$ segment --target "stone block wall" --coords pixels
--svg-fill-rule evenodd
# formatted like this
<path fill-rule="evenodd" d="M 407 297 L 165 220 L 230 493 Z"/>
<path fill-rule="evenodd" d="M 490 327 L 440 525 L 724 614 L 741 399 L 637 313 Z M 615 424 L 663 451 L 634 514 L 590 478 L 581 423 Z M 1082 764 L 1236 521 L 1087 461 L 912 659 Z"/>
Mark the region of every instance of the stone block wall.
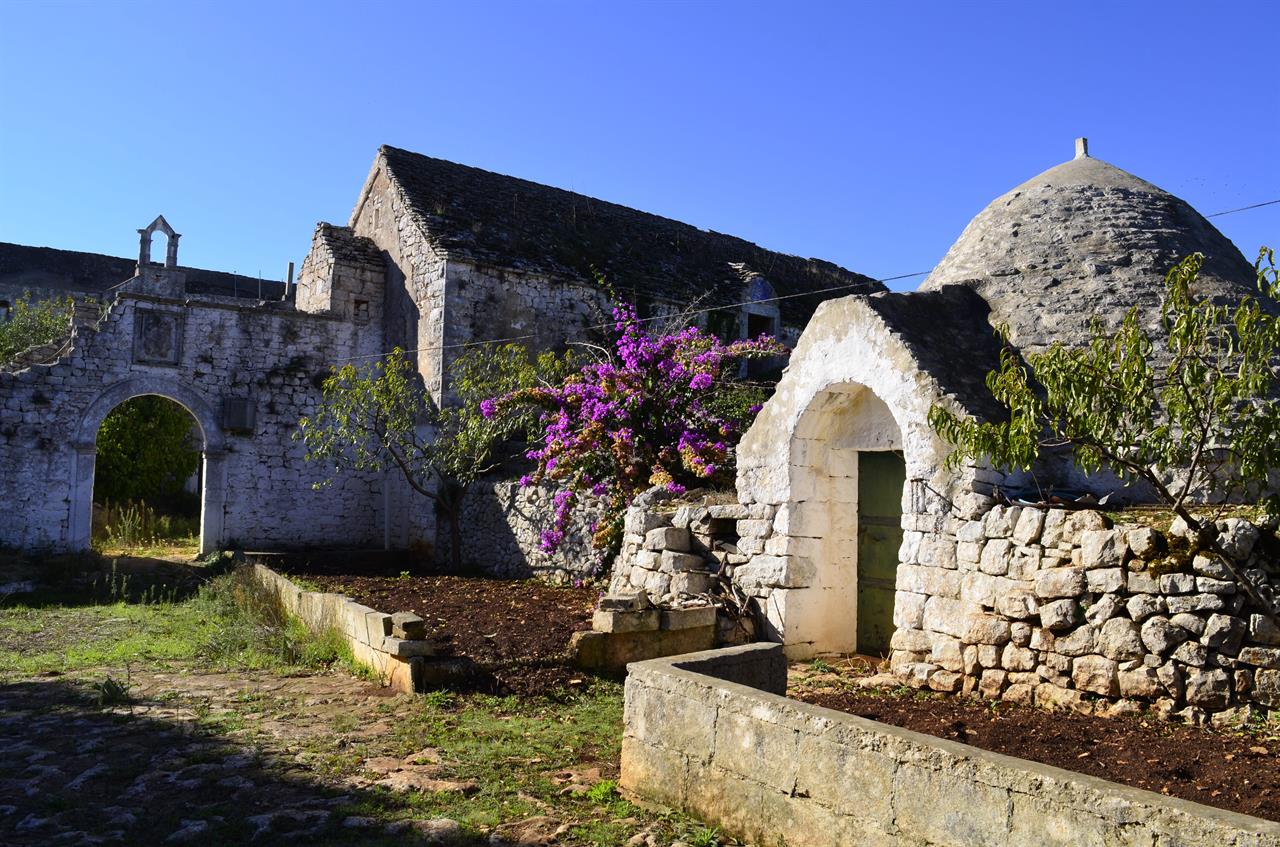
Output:
<path fill-rule="evenodd" d="M 180 402 L 193 414 L 204 436 L 206 495 L 211 495 L 204 516 L 215 547 L 234 543 L 272 548 L 330 545 L 382 545 L 383 478 L 369 473 L 341 474 L 330 487 L 316 490 L 327 469 L 304 460 L 304 446 L 293 438 L 299 417 L 312 413 L 320 397 L 319 382 L 332 358 L 376 351 L 380 344 L 352 322 L 299 312 L 286 303 L 254 304 L 215 298 L 171 299 L 126 292 L 120 293 L 100 322 L 77 326 L 68 352 L 55 361 L 0 376 L 0 544 L 29 549 L 76 549 L 88 543 L 88 501 L 92 494 L 93 458 L 98 424 L 115 405 L 138 394 L 158 394 Z M 153 320 L 172 330 L 172 361 L 160 362 L 141 354 L 141 319 Z M 225 430 L 223 411 L 229 401 L 246 401 L 253 415 L 251 428 Z"/>
<path fill-rule="evenodd" d="M 556 490 L 548 486 L 521 486 L 518 481 L 503 479 L 484 479 L 472 484 L 464 497 L 462 510 L 463 562 L 493 576 L 519 578 L 537 575 L 558 579 L 573 579 L 592 575 L 602 554 L 592 547 L 592 528 L 603 512 L 600 506 L 581 500 L 573 513 L 564 543 L 552 554 L 541 548 L 541 532 L 552 525 L 554 514 L 552 499 Z M 446 559 L 450 548 L 447 523 L 441 520 L 437 527 L 437 548 Z"/>
<path fill-rule="evenodd" d="M 367 180 L 359 201 L 350 219 L 349 228 L 356 235 L 370 239 L 388 260 L 384 309 L 384 342 L 388 348 L 396 345 L 415 351 L 419 371 L 429 392 L 438 403 L 444 389 L 442 346 L 445 329 L 446 257 L 427 238 L 424 223 L 414 211 L 402 192 L 394 185 L 380 166 L 376 165 Z"/>
<path fill-rule="evenodd" d="M 692 502 L 654 502 L 643 495 L 625 514 L 623 546 L 613 566 L 609 589 L 611 594 L 632 594 L 643 589 L 659 605 L 674 605 L 710 593 L 721 577 L 736 579 L 735 571 L 751 561 L 751 554 L 764 551 L 760 534 L 765 526 L 770 526 L 775 509 L 770 506 L 710 502 L 714 497 Z"/>
<path fill-rule="evenodd" d="M 594 613 L 591 631 L 575 632 L 571 640 L 569 650 L 577 666 L 598 671 L 624 672 L 629 663 L 664 656 L 686 654 L 710 649 L 717 644 L 717 609 L 712 606 L 661 609 L 649 606 L 628 609 L 598 608 Z"/>
<path fill-rule="evenodd" d="M 965 691 L 1010 701 L 1129 712 L 1152 705 L 1162 714 L 1218 722 L 1247 719 L 1253 710 L 1280 707 L 1280 632 L 1254 607 L 1220 561 L 1195 551 L 1176 522 L 1169 532 L 1135 524 L 1117 524 L 1100 512 L 998 506 L 971 520 L 949 519 L 944 532 L 904 532 L 897 581 L 892 668 L 912 684 L 946 692 Z M 1232 550 L 1247 563 L 1249 577 L 1267 596 L 1274 596 L 1269 549 L 1275 537 L 1240 519 L 1228 519 L 1219 524 Z"/>
<path fill-rule="evenodd" d="M 626 683 L 620 787 L 629 794 L 691 813 L 752 844 L 797 847 L 856 845 L 863 847 L 1047 847 L 1051 845 L 1280 845 L 1280 824 L 1184 801 L 894 727 L 784 698 L 786 665 L 781 645 L 755 645 L 632 664 Z"/>
<path fill-rule="evenodd" d="M 357 662 L 373 671 L 385 685 L 400 692 L 410 694 L 423 690 L 424 667 L 427 659 L 435 656 L 434 644 L 421 635 L 422 620 L 412 615 L 393 615 L 380 612 L 337 593 L 304 591 L 287 578 L 260 564 L 250 565 L 254 580 L 279 603 L 286 612 L 302 621 L 314 633 L 336 632 L 347 644 Z M 405 631 L 405 617 L 417 623 L 414 631 Z"/>
<path fill-rule="evenodd" d="M 324 313 L 362 324 L 370 324 L 380 330 L 383 324 L 386 289 L 386 264 L 376 245 L 369 239 L 356 236 L 349 228 L 320 223 L 314 233 L 311 247 L 299 271 L 296 304 L 300 310 L 313 313 Z"/>

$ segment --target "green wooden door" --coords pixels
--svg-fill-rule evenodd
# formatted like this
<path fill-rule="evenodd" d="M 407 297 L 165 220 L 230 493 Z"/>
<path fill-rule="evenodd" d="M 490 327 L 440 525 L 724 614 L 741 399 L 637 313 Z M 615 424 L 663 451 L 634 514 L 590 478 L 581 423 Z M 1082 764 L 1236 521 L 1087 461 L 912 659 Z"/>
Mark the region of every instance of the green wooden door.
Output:
<path fill-rule="evenodd" d="M 901 522 L 905 461 L 897 452 L 858 452 L 857 652 L 868 655 L 887 655 L 892 634 L 896 573 L 902 536 Z"/>

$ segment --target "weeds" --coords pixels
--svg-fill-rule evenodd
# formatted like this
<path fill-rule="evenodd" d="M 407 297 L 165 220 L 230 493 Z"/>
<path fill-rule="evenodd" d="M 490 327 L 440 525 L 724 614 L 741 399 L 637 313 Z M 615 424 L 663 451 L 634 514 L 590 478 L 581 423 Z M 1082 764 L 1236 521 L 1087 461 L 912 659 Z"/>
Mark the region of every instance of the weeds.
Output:
<path fill-rule="evenodd" d="M 422 703 L 428 708 L 432 710 L 448 710 L 452 708 L 456 698 L 453 692 L 441 689 L 437 689 L 429 692 L 422 696 Z"/>
<path fill-rule="evenodd" d="M 811 663 L 811 667 L 814 672 L 821 673 L 834 673 L 835 669 L 823 659 L 819 657 L 813 659 Z"/>
<path fill-rule="evenodd" d="M 687 837 L 688 843 L 693 847 L 720 847 L 721 844 L 719 828 L 702 826 L 691 831 Z"/>
<path fill-rule="evenodd" d="M 110 708 L 115 706 L 131 704 L 132 700 L 130 690 L 132 686 L 129 682 L 121 682 L 108 674 L 105 680 L 94 684 L 94 689 L 96 693 L 96 702 L 99 708 Z"/>
<path fill-rule="evenodd" d="M 94 534 L 96 546 L 107 548 L 134 549 L 177 542 L 182 546 L 198 545 L 199 517 L 189 517 L 161 514 L 145 503 L 129 501 L 122 504 L 109 503 L 95 508 L 95 521 Z"/>
<path fill-rule="evenodd" d="M 607 805 L 619 798 L 618 788 L 616 782 L 612 780 L 603 780 L 593 785 L 586 793 L 586 798 L 597 805 Z"/>
<path fill-rule="evenodd" d="M 342 659 L 355 664 L 344 641 L 336 632 L 328 631 L 321 635 L 314 635 L 299 621 L 288 614 L 275 596 L 261 588 L 245 568 L 213 579 L 203 586 L 193 602 L 208 614 L 215 624 L 201 646 L 200 656 L 215 665 L 257 667 L 279 665 L 326 669 Z"/>

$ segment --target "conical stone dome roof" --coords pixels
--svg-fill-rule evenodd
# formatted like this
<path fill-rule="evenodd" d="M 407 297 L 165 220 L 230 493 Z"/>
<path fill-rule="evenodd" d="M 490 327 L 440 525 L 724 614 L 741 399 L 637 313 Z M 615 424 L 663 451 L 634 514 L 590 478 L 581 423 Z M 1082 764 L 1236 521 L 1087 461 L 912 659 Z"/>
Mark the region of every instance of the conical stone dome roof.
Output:
<path fill-rule="evenodd" d="M 971 221 L 954 245 L 922 285 L 920 290 L 937 290 L 952 283 L 970 286 L 991 306 L 990 323 L 1008 325 L 1013 343 L 1024 350 L 1040 350 L 1057 340 L 1073 346 L 1086 340 L 1089 320 L 1096 316 L 1111 328 L 1118 324 L 1129 306 L 1142 305 L 1149 330 L 1156 330 L 1165 274 L 1177 262 L 1194 251 L 1205 254 L 1198 292 L 1215 299 L 1234 300 L 1257 291 L 1254 269 L 1234 245 L 1186 202 L 1112 165 L 1082 153 L 1077 158 L 1043 172 L 993 201 Z"/>

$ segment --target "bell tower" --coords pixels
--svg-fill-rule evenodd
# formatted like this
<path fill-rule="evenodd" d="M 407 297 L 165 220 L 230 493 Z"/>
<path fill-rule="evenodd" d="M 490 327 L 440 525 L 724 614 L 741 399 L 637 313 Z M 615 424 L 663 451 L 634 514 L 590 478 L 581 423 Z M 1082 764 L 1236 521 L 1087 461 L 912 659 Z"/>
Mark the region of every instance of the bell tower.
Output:
<path fill-rule="evenodd" d="M 135 289 L 145 293 L 169 297 L 180 297 L 185 295 L 185 273 L 178 269 L 177 258 L 179 236 L 161 214 L 148 226 L 138 231 L 140 237 L 139 254 L 136 276 L 140 284 Z M 167 240 L 163 263 L 152 260 L 153 239 L 158 232 Z"/>

